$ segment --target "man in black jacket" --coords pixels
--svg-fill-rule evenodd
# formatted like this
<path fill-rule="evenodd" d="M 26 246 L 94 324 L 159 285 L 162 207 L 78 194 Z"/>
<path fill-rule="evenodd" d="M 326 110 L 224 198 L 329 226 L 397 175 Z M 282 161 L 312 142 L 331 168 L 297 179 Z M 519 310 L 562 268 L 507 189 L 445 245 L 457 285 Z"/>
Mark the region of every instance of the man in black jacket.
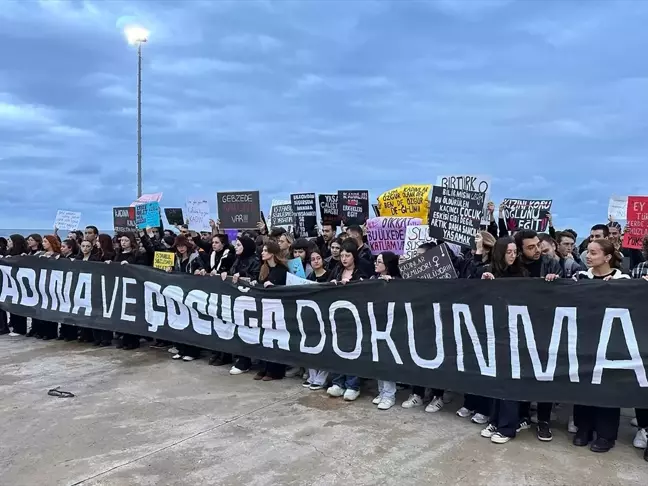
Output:
<path fill-rule="evenodd" d="M 372 275 L 375 273 L 374 258 L 370 248 L 364 241 L 362 228 L 357 225 L 352 225 L 347 228 L 347 233 L 348 237 L 354 240 L 358 246 L 358 265 L 366 275 Z"/>
<path fill-rule="evenodd" d="M 322 222 L 322 234 L 316 238 L 316 244 L 322 254 L 323 260 L 331 256 L 331 251 L 330 247 L 332 243 L 336 236 L 336 228 L 335 224 L 328 222 Z"/>

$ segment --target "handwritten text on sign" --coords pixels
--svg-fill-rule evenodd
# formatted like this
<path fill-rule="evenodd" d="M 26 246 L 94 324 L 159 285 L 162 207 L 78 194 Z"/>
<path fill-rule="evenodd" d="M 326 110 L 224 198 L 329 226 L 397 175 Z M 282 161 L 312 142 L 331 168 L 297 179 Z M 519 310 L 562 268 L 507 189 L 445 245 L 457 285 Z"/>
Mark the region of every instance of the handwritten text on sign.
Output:
<path fill-rule="evenodd" d="M 435 186 L 433 190 L 432 202 L 430 212 L 430 237 L 458 244 L 465 247 L 470 246 L 470 240 L 479 229 L 482 216 L 485 193 L 439 187 Z"/>
<path fill-rule="evenodd" d="M 56 216 L 54 227 L 62 230 L 73 231 L 78 229 L 81 217 L 81 212 L 75 212 L 62 210 L 58 210 Z"/>
<path fill-rule="evenodd" d="M 378 197 L 378 210 L 380 215 L 385 216 L 416 217 L 420 218 L 424 221 L 427 221 L 429 212 L 429 197 L 432 185 L 403 185 L 388 191 L 382 194 Z"/>
<path fill-rule="evenodd" d="M 638 249 L 642 248 L 643 237 L 648 233 L 648 197 L 644 196 L 628 196 L 627 219 L 628 230 L 624 235 L 623 245 L 625 248 Z"/>
<path fill-rule="evenodd" d="M 506 198 L 503 203 L 506 208 L 508 217 L 507 224 L 509 230 L 531 229 L 537 231 L 545 231 L 548 221 L 547 216 L 551 209 L 552 204 L 552 200 L 507 199 Z"/>
<path fill-rule="evenodd" d="M 190 230 L 205 232 L 212 231 L 209 223 L 210 217 L 210 210 L 208 201 L 206 199 L 192 198 L 186 199 L 186 216 Z"/>
<path fill-rule="evenodd" d="M 421 218 L 378 217 L 367 220 L 367 240 L 373 255 L 377 255 L 384 251 L 390 251 L 398 255 L 403 254 L 406 231 L 408 225 L 421 225 Z"/>
<path fill-rule="evenodd" d="M 154 262 L 153 266 L 158 269 L 165 270 L 169 268 L 173 268 L 175 263 L 175 254 L 171 252 L 156 251 L 154 255 Z"/>
<path fill-rule="evenodd" d="M 420 279 L 452 279 L 457 277 L 449 252 L 445 244 L 442 244 L 399 264 L 399 268 L 403 278 Z"/>
<path fill-rule="evenodd" d="M 217 193 L 218 207 L 218 213 L 222 228 L 233 229 L 254 229 L 260 220 L 260 204 L 258 191 L 242 191 L 240 192 L 221 192 Z"/>
<path fill-rule="evenodd" d="M 403 254 L 406 260 L 416 256 L 419 246 L 425 243 L 432 242 L 435 240 L 429 236 L 429 227 L 426 225 L 409 225 L 406 230 L 404 250 Z"/>

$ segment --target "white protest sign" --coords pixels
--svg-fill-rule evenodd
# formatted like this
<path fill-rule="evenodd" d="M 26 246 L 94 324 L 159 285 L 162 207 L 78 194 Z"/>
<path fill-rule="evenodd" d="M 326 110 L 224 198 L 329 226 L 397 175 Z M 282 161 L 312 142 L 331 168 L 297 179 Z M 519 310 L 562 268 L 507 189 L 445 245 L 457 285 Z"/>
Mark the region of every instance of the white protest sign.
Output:
<path fill-rule="evenodd" d="M 189 228 L 191 230 L 199 232 L 210 232 L 211 228 L 209 223 L 210 217 L 210 209 L 208 200 L 204 198 L 188 198 L 186 201 L 186 211 L 185 216 L 188 222 Z"/>
<path fill-rule="evenodd" d="M 627 214 L 628 196 L 611 196 L 609 200 L 608 211 L 608 216 L 612 218 L 616 221 L 623 220 L 627 220 Z"/>
<path fill-rule="evenodd" d="M 146 194 L 142 194 L 139 198 L 132 202 L 130 206 L 137 206 L 137 205 L 146 203 L 151 202 L 160 202 L 164 193 L 160 192 L 158 193 Z"/>
<path fill-rule="evenodd" d="M 488 225 L 490 224 L 487 207 L 489 202 L 491 183 L 491 177 L 482 175 L 451 175 L 447 176 L 438 176 L 437 179 L 436 186 L 462 190 L 466 190 L 485 193 L 484 204 L 484 210 L 481 223 L 483 225 Z"/>
<path fill-rule="evenodd" d="M 437 241 L 429 236 L 429 229 L 428 225 L 411 225 L 406 228 L 405 242 L 403 254 L 403 259 L 408 260 L 416 256 L 418 247 L 425 243 Z"/>
<path fill-rule="evenodd" d="M 287 273 L 286 278 L 286 286 L 305 285 L 316 284 L 316 282 L 311 281 L 293 274 L 289 273 Z"/>
<path fill-rule="evenodd" d="M 81 217 L 81 213 L 77 212 L 62 210 L 57 210 L 54 227 L 61 230 L 74 231 L 78 229 Z"/>

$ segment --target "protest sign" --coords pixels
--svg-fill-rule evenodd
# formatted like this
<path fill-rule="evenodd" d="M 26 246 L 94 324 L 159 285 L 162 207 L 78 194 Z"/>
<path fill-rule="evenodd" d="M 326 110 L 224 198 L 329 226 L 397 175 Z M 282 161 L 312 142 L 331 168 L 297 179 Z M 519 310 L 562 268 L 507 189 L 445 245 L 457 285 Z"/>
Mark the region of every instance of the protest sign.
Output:
<path fill-rule="evenodd" d="M 294 258 L 287 261 L 287 266 L 290 273 L 297 276 L 302 278 L 306 278 L 303 264 L 301 258 Z"/>
<path fill-rule="evenodd" d="M 346 224 L 344 225 L 354 224 L 363 225 L 369 216 L 369 193 L 365 190 L 342 190 L 338 192 L 338 208 L 340 220 Z"/>
<path fill-rule="evenodd" d="M 218 215 L 222 228 L 233 229 L 256 229 L 258 221 L 261 221 L 260 214 L 260 208 L 259 191 L 240 191 L 238 192 L 221 192 L 217 193 L 218 210 Z"/>
<path fill-rule="evenodd" d="M 609 198 L 608 213 L 608 217 L 612 218 L 614 221 L 625 220 L 627 219 L 628 197 L 618 196 L 613 196 Z"/>
<path fill-rule="evenodd" d="M 63 210 L 57 210 L 55 219 L 54 228 L 61 230 L 74 231 L 79 229 L 79 225 L 81 217 L 81 213 Z"/>
<path fill-rule="evenodd" d="M 457 277 L 452 261 L 445 244 L 442 244 L 399 264 L 399 268 L 404 279 L 453 279 Z"/>
<path fill-rule="evenodd" d="M 434 186 L 430 211 L 430 236 L 444 241 L 458 244 L 464 247 L 469 247 L 471 238 L 476 234 L 479 229 L 483 211 L 485 193 Z"/>
<path fill-rule="evenodd" d="M 190 231 L 191 230 L 201 232 L 207 232 L 211 231 L 210 220 L 210 211 L 209 202 L 203 198 L 188 198 L 186 201 L 186 216 Z"/>
<path fill-rule="evenodd" d="M 623 247 L 631 249 L 642 249 L 643 238 L 648 232 L 648 196 L 628 196 L 627 213 L 627 221 L 628 229 L 624 235 L 623 243 Z"/>
<path fill-rule="evenodd" d="M 304 193 L 300 194 L 291 194 L 291 201 L 295 231 L 300 237 L 315 236 L 315 229 L 317 222 L 316 198 L 314 193 Z"/>
<path fill-rule="evenodd" d="M 372 202 L 372 207 L 374 214 L 375 217 L 380 217 L 380 213 L 379 206 L 378 204 L 373 204 Z"/>
<path fill-rule="evenodd" d="M 409 225 L 421 225 L 421 218 L 397 217 L 378 217 L 367 220 L 366 225 L 366 231 L 367 241 L 373 255 L 377 255 L 384 251 L 389 251 L 402 256 L 405 242 L 406 230 Z"/>
<path fill-rule="evenodd" d="M 141 196 L 131 203 L 131 206 L 135 206 L 149 202 L 160 202 L 164 193 L 160 192 L 158 193 L 146 194 L 142 194 Z"/>
<path fill-rule="evenodd" d="M 164 210 L 168 223 L 173 226 L 185 224 L 182 208 L 165 208 Z"/>
<path fill-rule="evenodd" d="M 319 194 L 319 204 L 321 220 L 322 224 L 332 224 L 338 226 L 340 222 L 338 199 L 339 201 L 338 194 Z"/>
<path fill-rule="evenodd" d="M 483 212 L 481 224 L 484 225 L 489 225 L 487 208 L 491 185 L 491 180 L 490 176 L 476 175 L 451 175 L 447 176 L 438 176 L 436 183 L 437 186 L 463 190 L 466 190 L 485 193 Z"/>
<path fill-rule="evenodd" d="M 233 229 L 226 229 L 224 230 L 223 230 L 225 235 L 227 235 L 229 243 L 233 245 L 236 240 L 238 236 L 239 230 Z"/>
<path fill-rule="evenodd" d="M 135 207 L 135 219 L 137 229 L 143 229 L 156 227 L 160 226 L 160 210 L 158 202 L 150 202 L 146 203 L 140 204 Z"/>
<path fill-rule="evenodd" d="M 115 233 L 136 232 L 137 228 L 135 222 L 135 207 L 118 207 L 113 209 L 113 228 Z"/>
<path fill-rule="evenodd" d="M 416 217 L 424 221 L 428 221 L 430 192 L 432 186 L 429 184 L 425 185 L 403 185 L 381 194 L 378 198 L 378 204 L 377 211 L 382 216 Z"/>
<path fill-rule="evenodd" d="M 270 227 L 282 227 L 286 229 L 294 224 L 294 219 L 291 201 L 277 200 L 272 200 L 270 212 Z"/>
<path fill-rule="evenodd" d="M 316 286 L 316 282 L 312 281 L 306 279 L 290 273 L 289 272 L 286 276 L 286 286 L 307 285 L 315 284 Z"/>
<path fill-rule="evenodd" d="M 429 226 L 425 225 L 408 225 L 406 229 L 404 249 L 403 250 L 403 255 L 407 260 L 417 255 L 417 250 L 420 245 L 430 242 L 435 242 L 435 240 L 429 236 Z"/>
<path fill-rule="evenodd" d="M 540 232 L 546 231 L 548 221 L 547 216 L 551 209 L 552 204 L 552 200 L 507 199 L 502 202 L 506 209 L 507 217 L 507 226 L 510 231 L 517 231 L 521 229 L 531 229 Z"/>
<path fill-rule="evenodd" d="M 175 263 L 175 253 L 171 252 L 159 251 L 154 252 L 154 262 L 153 266 L 158 269 L 165 270 L 168 268 L 173 268 Z"/>

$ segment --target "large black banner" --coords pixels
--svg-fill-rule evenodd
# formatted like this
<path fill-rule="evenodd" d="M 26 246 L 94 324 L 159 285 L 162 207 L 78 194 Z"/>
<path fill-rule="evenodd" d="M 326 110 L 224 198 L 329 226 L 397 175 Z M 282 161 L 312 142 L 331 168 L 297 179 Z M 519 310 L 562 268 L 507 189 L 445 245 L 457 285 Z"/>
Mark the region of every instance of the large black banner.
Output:
<path fill-rule="evenodd" d="M 648 362 L 648 283 L 644 281 L 545 281 L 540 279 L 462 280 L 373 280 L 339 286 L 328 284 L 263 289 L 235 286 L 218 278 L 163 273 L 147 267 L 23 257 L 0 259 L 0 309 L 41 319 L 131 333 L 269 360 L 355 375 L 516 400 L 589 404 L 605 406 L 648 407 L 648 384 L 645 367 Z"/>

